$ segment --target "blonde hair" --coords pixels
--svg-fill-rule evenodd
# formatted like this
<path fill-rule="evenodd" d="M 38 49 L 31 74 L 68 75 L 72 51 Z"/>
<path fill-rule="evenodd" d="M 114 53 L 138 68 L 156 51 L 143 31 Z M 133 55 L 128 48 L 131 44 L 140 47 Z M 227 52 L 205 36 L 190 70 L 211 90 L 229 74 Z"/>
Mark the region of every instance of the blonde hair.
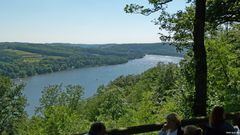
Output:
<path fill-rule="evenodd" d="M 171 114 L 167 115 L 166 119 L 175 123 L 176 123 L 177 126 L 180 126 L 181 125 L 181 121 L 179 117 L 176 113 L 169 113 Z"/>
<path fill-rule="evenodd" d="M 203 132 L 202 129 L 193 125 L 188 125 L 190 126 L 186 126 L 184 129 L 184 135 L 202 135 Z"/>

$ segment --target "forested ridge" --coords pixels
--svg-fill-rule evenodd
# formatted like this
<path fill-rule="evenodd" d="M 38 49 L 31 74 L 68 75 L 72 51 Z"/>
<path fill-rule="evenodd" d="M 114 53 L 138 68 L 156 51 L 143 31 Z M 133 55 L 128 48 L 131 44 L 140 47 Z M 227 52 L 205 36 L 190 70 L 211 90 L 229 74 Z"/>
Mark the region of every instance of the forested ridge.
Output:
<path fill-rule="evenodd" d="M 109 45 L 90 45 L 66 44 L 43 44 L 21 43 L 9 43 L 0 43 L 0 74 L 14 78 L 22 78 L 28 76 L 59 71 L 69 69 L 86 67 L 106 65 L 111 65 L 125 63 L 129 60 L 138 58 L 142 58 L 146 54 L 155 54 L 175 56 L 184 56 L 180 53 L 177 53 L 175 47 L 163 43 L 147 44 L 123 44 L 115 45 L 117 44 Z"/>

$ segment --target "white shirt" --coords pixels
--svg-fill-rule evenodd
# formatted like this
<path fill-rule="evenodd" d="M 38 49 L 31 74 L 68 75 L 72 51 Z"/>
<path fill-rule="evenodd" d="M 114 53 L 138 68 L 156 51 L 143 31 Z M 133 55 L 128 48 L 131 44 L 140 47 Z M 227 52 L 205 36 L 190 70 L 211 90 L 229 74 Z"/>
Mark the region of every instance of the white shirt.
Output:
<path fill-rule="evenodd" d="M 175 130 L 171 132 L 170 130 L 165 131 L 159 130 L 161 131 L 157 134 L 160 135 L 177 135 L 177 133 L 178 129 Z"/>
<path fill-rule="evenodd" d="M 240 128 L 239 130 L 238 126 L 234 126 L 234 127 L 236 134 L 236 135 L 240 135 Z"/>

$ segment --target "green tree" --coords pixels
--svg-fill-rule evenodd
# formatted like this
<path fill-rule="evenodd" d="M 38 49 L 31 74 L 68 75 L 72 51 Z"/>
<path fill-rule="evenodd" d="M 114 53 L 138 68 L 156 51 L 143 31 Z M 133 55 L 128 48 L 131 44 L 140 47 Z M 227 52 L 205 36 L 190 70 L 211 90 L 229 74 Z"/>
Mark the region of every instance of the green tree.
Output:
<path fill-rule="evenodd" d="M 240 17 L 239 10 L 240 4 L 239 0 L 207 0 L 207 7 L 206 21 L 210 23 L 212 27 L 216 27 L 222 24 L 228 23 L 239 22 L 240 22 Z"/>
<path fill-rule="evenodd" d="M 56 106 L 64 106 L 69 108 L 69 109 L 74 111 L 80 109 L 77 107 L 79 107 L 83 100 L 83 93 L 84 95 L 83 88 L 79 85 L 69 85 L 64 88 L 66 89 L 63 89 L 62 85 L 51 85 L 49 86 L 44 88 L 44 89 L 42 92 L 42 96 L 40 99 L 40 105 L 36 110 L 37 113 L 43 113 L 45 109 L 50 108 Z"/>
<path fill-rule="evenodd" d="M 174 44 L 192 46 L 194 54 L 195 76 L 194 74 L 195 92 L 195 101 L 193 105 L 193 109 L 194 115 L 206 115 L 206 110 L 207 106 L 206 102 L 207 98 L 207 70 L 206 51 L 204 43 L 205 31 L 205 19 L 212 25 L 214 24 L 219 25 L 226 22 L 232 22 L 239 21 L 238 13 L 240 5 L 237 0 L 227 0 L 223 1 L 219 0 L 208 0 L 206 3 L 206 0 L 194 0 L 192 6 L 187 8 L 186 12 L 179 11 L 175 14 L 171 15 L 166 12 L 166 4 L 173 0 L 148 0 L 151 5 L 153 5 L 153 8 L 146 8 L 143 6 L 133 4 L 125 6 L 125 10 L 129 13 L 138 13 L 146 15 L 159 11 L 161 12 L 161 14 L 157 21 L 157 24 L 160 24 L 160 29 L 164 29 L 170 32 L 170 35 L 161 35 L 161 39 L 170 41 L 174 40 Z M 224 12 L 227 8 L 230 11 Z M 219 13 L 219 5 L 221 11 Z M 191 0 L 187 1 L 191 3 Z M 206 5 L 208 10 L 206 11 Z"/>
<path fill-rule="evenodd" d="M 207 59 L 208 69 L 208 112 L 214 106 L 219 105 L 224 106 L 227 111 L 239 111 L 238 103 L 240 99 L 238 95 L 240 91 L 239 86 L 239 75 L 240 71 L 239 64 L 239 57 L 238 53 L 240 48 L 238 46 L 239 43 L 238 38 L 238 29 L 234 26 L 230 31 L 226 33 L 226 31 L 216 33 L 216 35 L 211 37 L 206 40 Z M 194 92 L 193 89 L 194 85 L 193 78 L 194 66 L 193 61 L 192 52 L 191 49 L 185 57 L 183 61 L 181 61 L 180 66 L 181 71 L 179 77 L 177 81 L 177 85 L 181 93 L 182 97 L 178 99 L 182 100 L 181 106 L 184 106 L 185 109 L 182 111 L 185 115 L 189 113 L 189 106 L 192 106 L 194 97 L 192 96 Z"/>
<path fill-rule="evenodd" d="M 240 43 L 238 40 L 238 33 L 234 33 L 240 30 L 235 27 L 233 27 L 228 33 L 224 32 L 220 32 L 217 34 L 215 38 L 209 39 L 208 39 L 206 43 L 208 54 L 208 59 L 209 74 L 208 78 L 209 84 L 209 98 L 211 98 L 209 105 L 213 107 L 213 103 L 216 104 L 224 105 L 226 110 L 229 111 L 239 111 L 240 108 L 239 108 L 237 104 L 240 100 L 240 97 L 238 96 L 240 92 L 239 85 L 240 87 L 239 79 L 240 81 L 239 75 L 240 71 L 239 64 L 239 55 L 238 53 L 240 49 L 238 45 L 236 45 Z"/>
<path fill-rule="evenodd" d="M 29 134 L 35 134 L 37 130 L 38 131 L 43 134 L 55 135 L 70 134 L 76 133 L 80 131 L 86 131 L 87 129 L 87 125 L 89 125 L 89 122 L 82 113 L 84 108 L 83 107 L 83 89 L 81 86 L 77 85 L 69 85 L 65 87 L 62 87 L 62 85 L 51 85 L 49 86 L 44 88 L 43 93 L 42 91 L 43 94 L 40 100 L 40 107 L 38 107 L 37 112 L 41 114 L 37 116 L 32 118 L 28 124 L 24 127 L 28 133 Z M 30 123 L 33 122 L 33 124 Z"/>
<path fill-rule="evenodd" d="M 6 77 L 0 76 L 0 134 L 4 133 L 2 132 L 7 132 L 8 134 L 12 134 L 14 133 L 16 129 L 14 129 L 15 123 L 16 123 L 22 119 L 25 115 L 24 108 L 26 104 L 26 100 L 22 93 L 24 85 L 23 84 L 17 85 L 19 84 L 16 84 L 8 78 Z"/>
<path fill-rule="evenodd" d="M 206 110 L 207 106 L 206 102 L 207 96 L 207 69 L 206 56 L 206 52 L 204 42 L 204 38 L 205 18 L 206 4 L 206 0 L 196 0 L 195 3 L 195 15 L 194 19 L 193 36 L 193 42 L 194 40 L 193 47 L 194 56 L 195 68 L 195 101 L 193 107 L 193 111 L 195 115 L 206 115 Z M 133 5 L 127 5 L 125 8 L 126 11 L 132 13 L 130 12 L 140 11 L 140 13 L 145 14 L 150 14 L 157 11 L 161 10 L 163 15 L 168 15 L 165 11 L 165 5 L 173 0 L 149 0 L 149 3 L 153 5 L 155 7 L 152 9 L 146 9 L 145 10 L 143 6 Z"/>

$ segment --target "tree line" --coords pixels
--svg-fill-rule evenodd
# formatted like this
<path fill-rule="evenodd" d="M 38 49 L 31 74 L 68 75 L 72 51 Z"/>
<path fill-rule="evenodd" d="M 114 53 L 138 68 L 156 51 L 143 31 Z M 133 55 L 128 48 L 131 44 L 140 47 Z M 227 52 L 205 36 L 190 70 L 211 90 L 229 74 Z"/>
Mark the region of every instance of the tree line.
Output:
<path fill-rule="evenodd" d="M 91 47 L 83 47 L 75 45 L 67 44 L 41 44 L 19 43 L 0 43 L 0 74 L 7 76 L 11 78 L 22 78 L 39 74 L 49 73 L 69 69 L 107 65 L 111 65 L 125 63 L 132 59 L 141 58 L 146 54 L 158 54 L 176 56 L 181 56 L 182 54 L 176 52 L 175 47 L 167 45 L 155 44 L 145 44 L 137 45 L 139 44 L 123 45 L 102 45 Z"/>

